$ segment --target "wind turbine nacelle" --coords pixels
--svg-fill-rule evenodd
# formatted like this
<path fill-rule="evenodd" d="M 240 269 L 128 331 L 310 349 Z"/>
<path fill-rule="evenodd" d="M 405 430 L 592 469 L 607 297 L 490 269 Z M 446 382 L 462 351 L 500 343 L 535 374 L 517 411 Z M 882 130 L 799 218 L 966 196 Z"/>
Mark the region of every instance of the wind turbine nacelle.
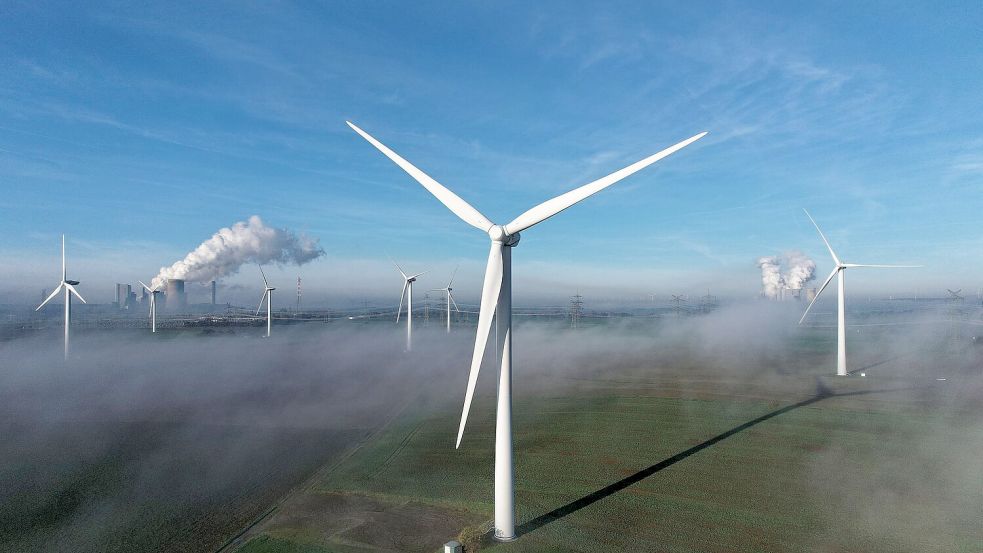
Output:
<path fill-rule="evenodd" d="M 78 281 L 70 280 L 66 280 L 65 283 L 71 285 L 78 285 L 81 283 Z"/>

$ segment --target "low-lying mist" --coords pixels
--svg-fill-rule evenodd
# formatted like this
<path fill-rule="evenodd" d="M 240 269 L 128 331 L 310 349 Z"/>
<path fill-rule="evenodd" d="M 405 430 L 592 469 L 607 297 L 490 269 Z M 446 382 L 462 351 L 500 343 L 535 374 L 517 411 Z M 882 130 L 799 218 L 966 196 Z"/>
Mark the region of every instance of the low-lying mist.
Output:
<path fill-rule="evenodd" d="M 79 331 L 73 338 L 73 356 L 65 363 L 55 332 L 0 342 L 0 551 L 207 551 L 215 549 L 319 467 L 339 457 L 406 410 L 429 409 L 434 416 L 460 417 L 475 329 L 457 326 L 448 336 L 435 320 L 426 327 L 417 319 L 412 353 L 404 352 L 405 328 L 389 322 L 274 325 L 272 338 L 264 339 L 261 327 L 167 330 L 154 335 L 142 330 Z M 800 305 L 756 302 L 726 307 L 708 314 L 659 318 L 585 319 L 581 328 L 572 329 L 564 322 L 517 318 L 514 331 L 514 385 L 517 401 L 543 394 L 587 393 L 609 384 L 628 393 L 642 380 L 667 395 L 684 394 L 688 378 L 715 383 L 713 395 L 758 398 L 793 403 L 809 397 L 835 366 L 835 328 L 797 326 Z M 980 354 L 968 340 L 951 347 L 945 328 L 926 320 L 923 324 L 852 329 L 848 336 L 851 369 L 870 365 L 869 379 L 880 378 L 892 387 L 909 387 L 912 401 L 934 400 L 932 408 L 970 414 L 974 427 L 981 428 Z M 495 396 L 494 350 L 487 351 L 477 394 L 486 399 Z M 925 395 L 941 375 L 959 385 L 959 393 Z M 488 403 L 478 403 L 471 417 L 492 417 Z M 963 469 L 974 464 L 960 456 L 951 460 Z"/>

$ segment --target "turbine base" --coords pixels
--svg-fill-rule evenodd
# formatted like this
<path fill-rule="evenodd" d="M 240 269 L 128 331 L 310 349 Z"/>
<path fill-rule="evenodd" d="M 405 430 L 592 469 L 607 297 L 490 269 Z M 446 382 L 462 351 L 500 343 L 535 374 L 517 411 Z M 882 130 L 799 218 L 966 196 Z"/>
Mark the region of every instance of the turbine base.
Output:
<path fill-rule="evenodd" d="M 501 536 L 496 533 L 498 532 L 493 532 L 491 538 L 492 540 L 497 542 L 506 543 L 514 541 L 519 537 L 515 535 L 509 537 Z"/>

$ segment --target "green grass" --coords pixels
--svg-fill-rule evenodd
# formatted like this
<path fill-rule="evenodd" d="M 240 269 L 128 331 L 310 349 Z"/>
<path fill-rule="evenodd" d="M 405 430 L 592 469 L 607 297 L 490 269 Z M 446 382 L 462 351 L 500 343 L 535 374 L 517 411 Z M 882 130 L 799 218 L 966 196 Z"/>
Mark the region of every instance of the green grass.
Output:
<path fill-rule="evenodd" d="M 708 440 L 809 397 L 801 393 L 783 401 L 746 399 L 747 389 L 726 400 L 726 383 L 703 381 L 683 397 L 659 397 L 658 386 L 599 387 L 575 392 L 517 399 L 514 408 L 517 523 L 527 532 L 514 543 L 485 545 L 488 550 L 514 552 L 627 550 L 684 552 L 835 551 L 980 551 L 983 533 L 978 517 L 983 498 L 979 452 L 983 450 L 983 431 L 976 419 L 932 408 L 933 402 L 946 402 L 936 394 L 874 391 L 907 387 L 907 383 L 856 379 L 834 381 L 840 392 L 875 392 L 827 398 L 782 412 L 701 448 Z M 464 510 L 478 520 L 492 519 L 494 423 L 491 397 L 477 402 L 460 450 L 454 450 L 455 411 L 406 419 L 377 436 L 314 485 L 312 492 L 364 495 L 393 506 L 412 500 L 442 509 Z M 648 469 L 647 477 L 532 527 L 520 525 Z M 318 538 L 322 544 L 358 545 L 330 535 Z M 651 467 L 689 450 L 690 454 L 654 472 Z M 270 532 L 280 536 L 289 535 L 273 519 Z"/>

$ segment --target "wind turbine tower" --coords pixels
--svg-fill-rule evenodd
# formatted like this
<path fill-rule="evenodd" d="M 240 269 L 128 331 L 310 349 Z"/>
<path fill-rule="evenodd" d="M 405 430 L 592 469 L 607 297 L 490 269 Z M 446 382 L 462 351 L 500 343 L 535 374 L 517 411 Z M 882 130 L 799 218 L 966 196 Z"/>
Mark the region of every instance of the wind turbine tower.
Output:
<path fill-rule="evenodd" d="M 400 266 L 391 260 L 403 278 L 404 283 L 397 312 L 396 322 L 398 324 L 402 310 L 403 298 L 407 297 L 407 324 L 406 347 L 406 351 L 412 351 L 412 317 L 413 309 L 412 305 L 413 293 L 413 284 L 417 278 L 425 273 L 420 273 L 410 276 L 403 272 Z"/>
<path fill-rule="evenodd" d="M 272 293 L 276 288 L 270 286 L 261 265 L 259 266 L 265 285 L 265 289 L 258 306 L 256 313 L 258 315 L 262 306 L 264 301 L 266 301 L 267 309 L 267 330 L 266 337 L 270 337 L 271 333 L 272 313 Z"/>
<path fill-rule="evenodd" d="M 63 233 L 62 238 L 62 280 L 55 289 L 35 310 L 38 311 L 61 291 L 64 290 L 64 356 L 67 361 L 70 351 L 70 333 L 71 311 L 71 297 L 73 294 L 84 303 L 87 303 L 78 292 L 75 287 L 80 281 L 68 280 L 67 273 L 65 247 L 65 236 Z"/>
<path fill-rule="evenodd" d="M 159 285 L 151 288 L 141 281 L 138 281 L 150 295 L 150 314 L 152 333 L 156 333 L 156 304 L 157 294 L 160 293 L 159 289 Z"/>
<path fill-rule="evenodd" d="M 512 249 L 518 245 L 522 232 L 574 205 L 594 194 L 702 138 L 706 133 L 701 133 L 611 174 L 535 206 L 505 225 L 495 224 L 468 203 L 355 125 L 347 122 L 351 128 L 416 180 L 458 217 L 486 234 L 491 242 L 482 290 L 476 338 L 463 410 L 457 438 L 457 447 L 459 447 L 472 401 L 480 367 L 489 336 L 493 317 L 497 324 L 497 357 L 499 364 L 496 422 L 495 475 L 495 504 L 494 537 L 500 541 L 512 541 L 515 537 L 511 407 L 512 323 L 511 258 Z"/>
<path fill-rule="evenodd" d="M 842 262 L 833 250 L 829 242 L 807 210 L 803 209 L 809 219 L 815 227 L 830 253 L 835 265 L 833 270 L 820 288 L 800 319 L 799 324 L 803 322 L 811 308 L 834 277 L 838 277 L 837 324 L 837 376 L 847 376 L 846 352 L 845 311 L 845 270 L 849 268 L 917 268 L 921 265 L 893 265 L 855 264 Z"/>

